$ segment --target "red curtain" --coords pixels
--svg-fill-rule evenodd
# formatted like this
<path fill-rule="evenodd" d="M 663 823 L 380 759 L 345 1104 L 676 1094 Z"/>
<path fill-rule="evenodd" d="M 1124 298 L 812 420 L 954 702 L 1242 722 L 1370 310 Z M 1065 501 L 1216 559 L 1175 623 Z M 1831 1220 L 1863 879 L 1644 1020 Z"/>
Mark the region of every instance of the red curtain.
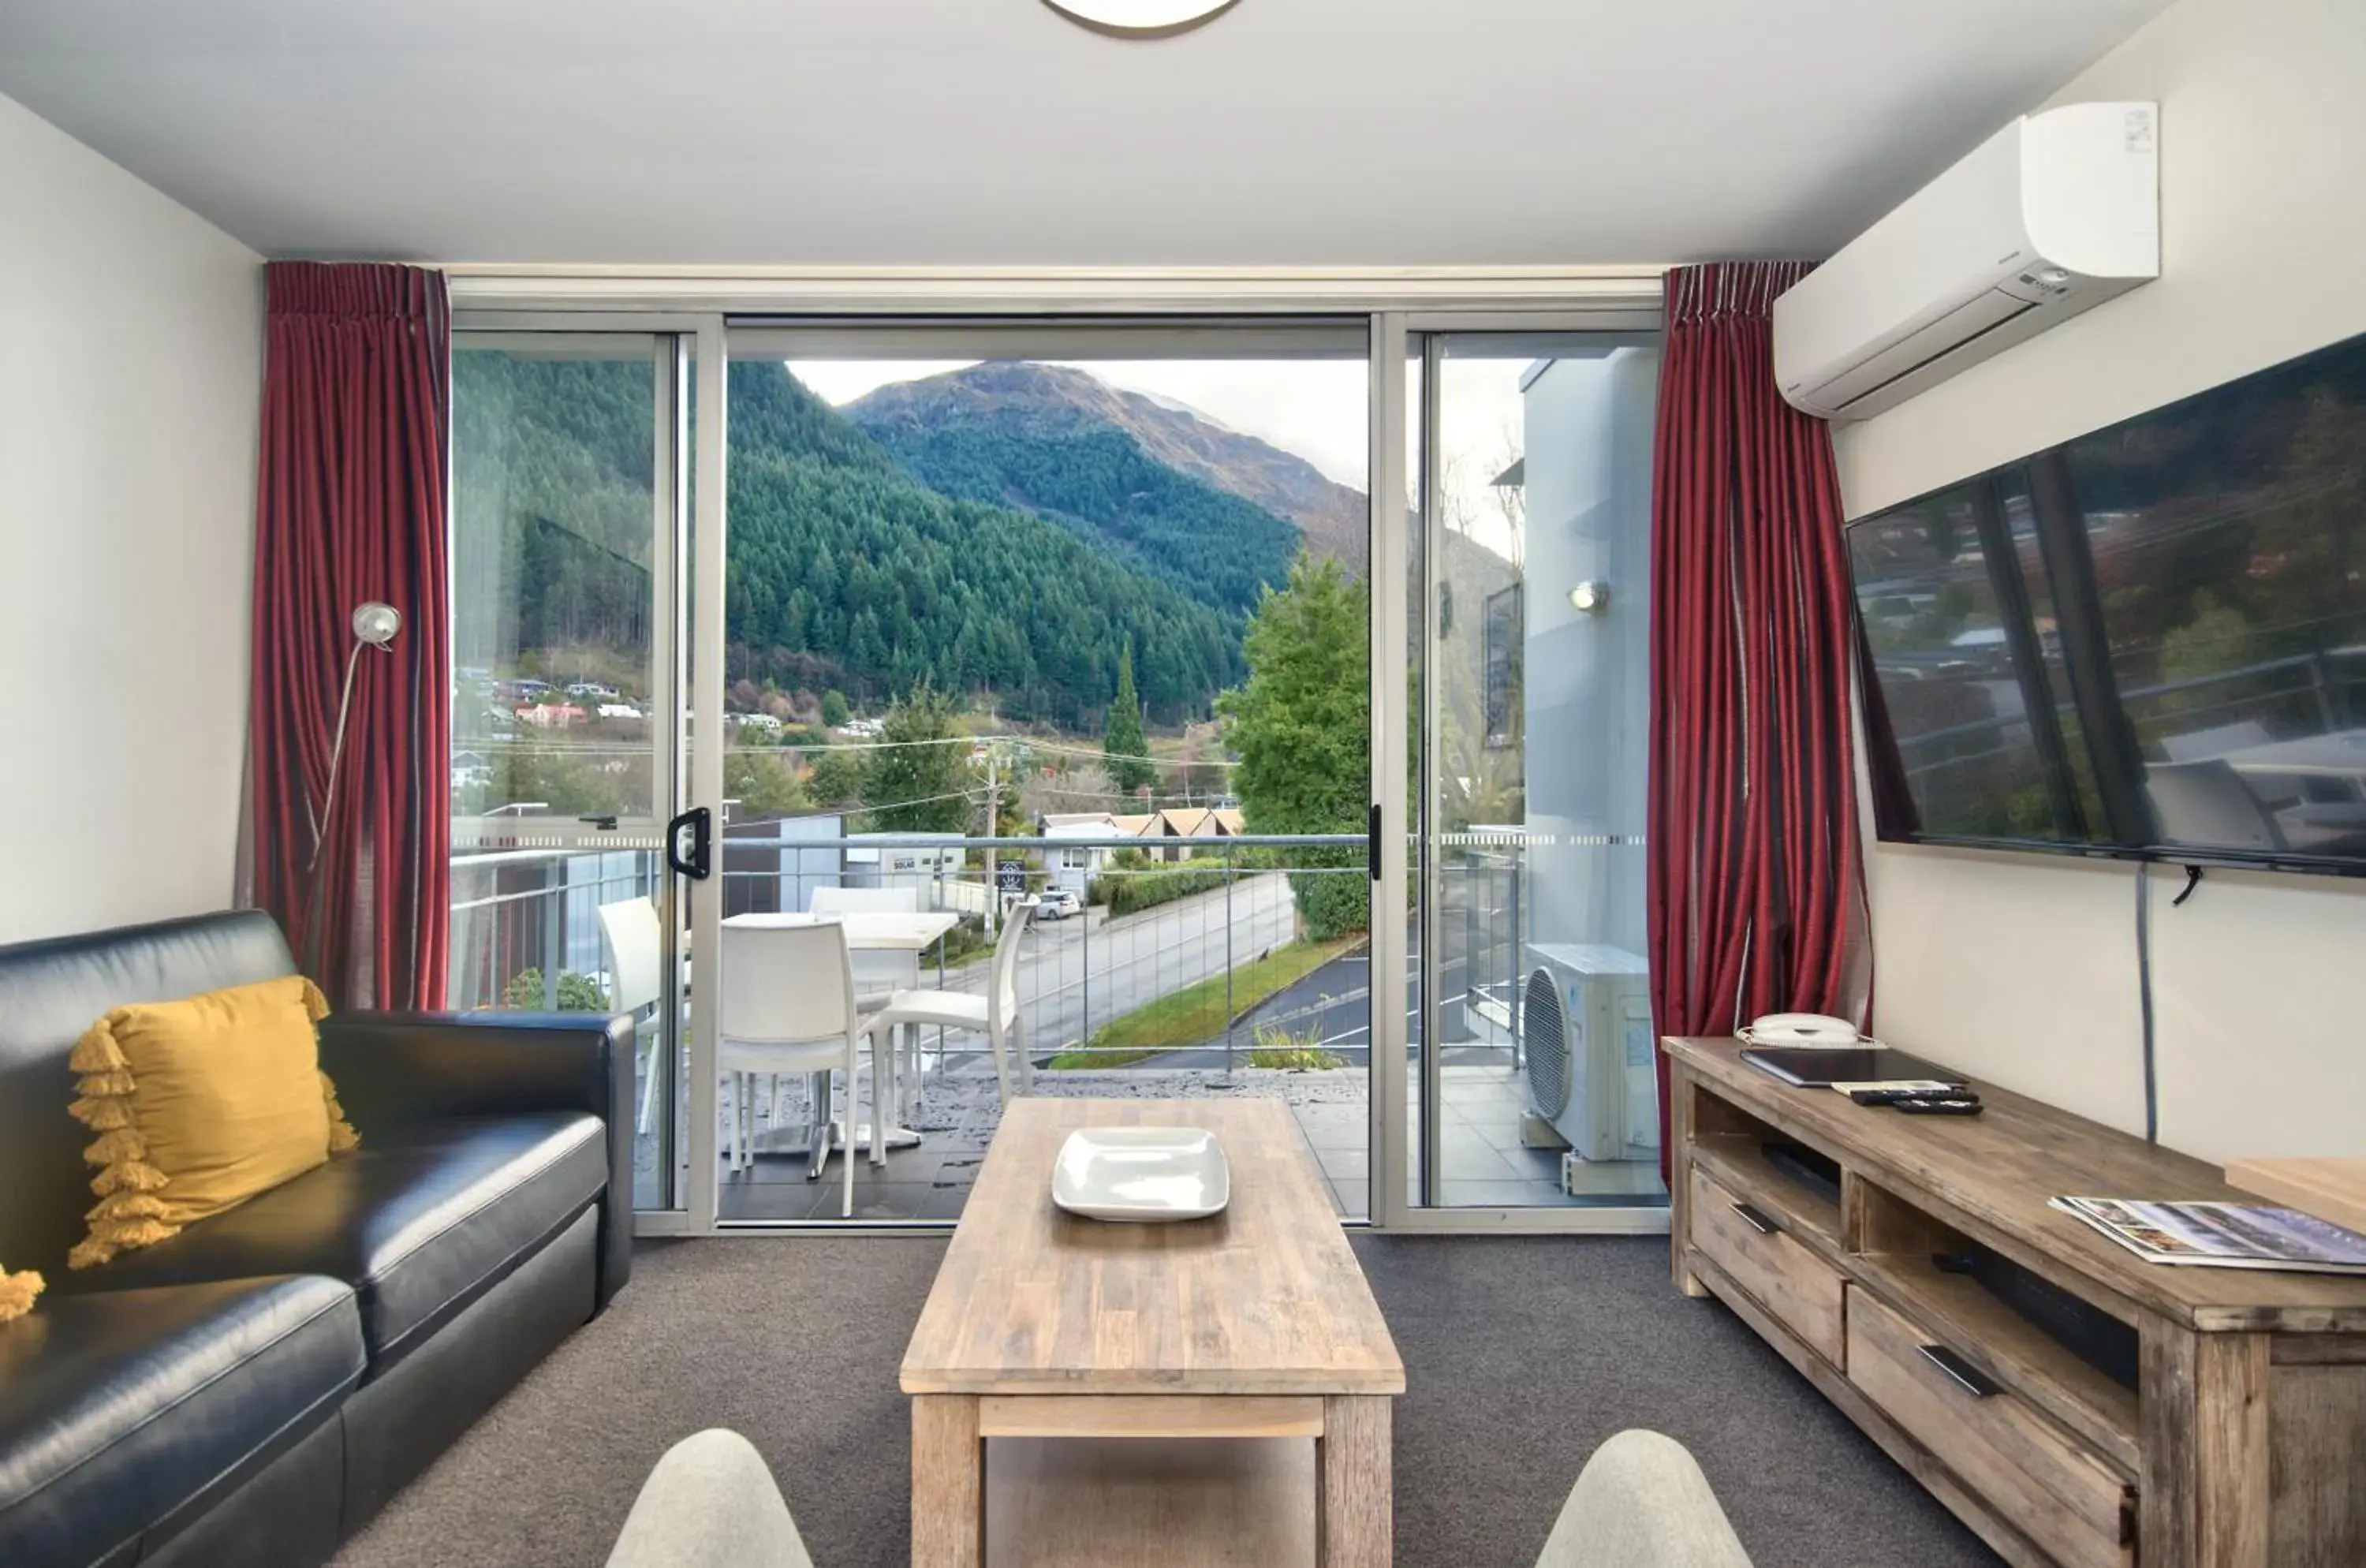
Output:
<path fill-rule="evenodd" d="M 1812 1011 L 1861 1019 L 1870 978 L 1851 731 L 1852 609 L 1829 427 L 1781 400 L 1772 363 L 1771 303 L 1809 268 L 1801 263 L 1728 263 L 1677 268 L 1665 278 L 1665 353 L 1659 394 L 1654 461 L 1649 930 L 1654 1028 L 1663 1035 L 1723 1034 L 1767 1011 Z M 1667 1156 L 1667 1064 L 1660 1057 L 1663 1171 Z"/>
<path fill-rule="evenodd" d="M 251 849 L 255 901 L 276 916 L 311 976 L 338 1006 L 438 1007 L 445 1001 L 449 916 L 449 698 L 445 483 L 449 326 L 442 275 L 406 266 L 288 262 L 270 265 L 253 613 Z M 352 610 L 371 600 L 394 605 L 403 621 L 387 653 L 365 648 L 355 668 L 342 759 L 330 798 L 333 731 L 355 641 Z"/>

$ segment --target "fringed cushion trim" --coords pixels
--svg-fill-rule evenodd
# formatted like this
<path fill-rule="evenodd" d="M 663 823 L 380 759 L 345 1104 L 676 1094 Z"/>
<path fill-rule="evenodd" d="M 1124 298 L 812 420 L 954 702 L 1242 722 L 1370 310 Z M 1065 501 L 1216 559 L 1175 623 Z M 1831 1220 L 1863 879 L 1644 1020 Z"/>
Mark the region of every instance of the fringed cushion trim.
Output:
<path fill-rule="evenodd" d="M 105 1197 L 122 1191 L 153 1192 L 162 1190 L 170 1179 L 162 1171 L 141 1161 L 124 1160 L 107 1166 L 88 1185 L 96 1196 Z"/>
<path fill-rule="evenodd" d="M 361 1137 L 347 1120 L 338 1100 L 336 1089 L 329 1076 L 323 1070 L 319 1076 L 329 1122 L 329 1149 L 332 1154 L 350 1151 L 359 1146 Z"/>
<path fill-rule="evenodd" d="M 330 1125 L 328 1147 L 332 1154 L 348 1152 L 360 1146 L 359 1134 L 349 1122 L 338 1100 L 334 1084 L 324 1070 L 319 1076 Z M 309 977 L 304 980 L 303 995 L 308 1013 L 315 1027 L 329 1015 L 331 1010 L 324 994 Z"/>
<path fill-rule="evenodd" d="M 114 1038 L 110 1022 L 103 1019 L 90 1028 L 79 1041 L 69 1057 L 69 1069 L 78 1074 L 120 1073 L 128 1076 L 130 1065 Z"/>
<path fill-rule="evenodd" d="M 45 1288 L 45 1280 L 39 1273 L 28 1270 L 11 1273 L 0 1269 L 0 1323 L 5 1323 L 23 1315 L 29 1311 L 35 1300 Z"/>
<path fill-rule="evenodd" d="M 107 1020 L 102 1020 L 83 1035 L 69 1058 L 69 1067 L 79 1074 L 79 1097 L 68 1106 L 69 1113 L 99 1134 L 84 1151 L 84 1162 L 101 1168 L 89 1185 L 101 1201 L 89 1211 L 90 1235 L 69 1254 L 69 1266 L 77 1269 L 109 1261 L 119 1250 L 154 1244 L 178 1234 L 179 1226 L 164 1223 L 165 1206 L 153 1194 L 169 1185 L 169 1178 L 152 1165 L 130 1104 L 137 1082 Z"/>

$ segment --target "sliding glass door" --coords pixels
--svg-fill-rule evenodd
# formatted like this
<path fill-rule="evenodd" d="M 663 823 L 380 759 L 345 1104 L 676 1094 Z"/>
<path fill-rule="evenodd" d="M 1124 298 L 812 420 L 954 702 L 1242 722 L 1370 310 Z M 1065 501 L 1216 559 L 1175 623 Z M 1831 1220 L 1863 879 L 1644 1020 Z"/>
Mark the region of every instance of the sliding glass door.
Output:
<path fill-rule="evenodd" d="M 681 784 L 680 751 L 684 348 L 671 333 L 514 333 L 458 334 L 452 367 L 453 915 L 449 1001 L 452 1007 L 637 1011 L 636 1206 L 660 1209 L 676 1204 L 680 1111 L 675 975 L 681 914 L 659 846 Z M 621 976 L 602 915 L 636 900 L 646 906 L 653 953 Z"/>
<path fill-rule="evenodd" d="M 1658 358 L 1649 311 L 1598 331 L 1387 312 L 1349 321 L 726 323 L 722 317 L 508 317 L 459 333 L 454 369 L 455 1006 L 634 1010 L 639 1021 L 637 1199 L 650 1226 L 941 1224 L 959 1215 L 1008 1094 L 1268 1095 L 1286 1102 L 1344 1218 L 1392 1224 L 1639 1228 L 1662 1206 L 1642 927 L 1650 428 Z M 855 1199 L 841 1190 L 843 1077 L 759 1062 L 737 1043 L 763 936 L 823 918 L 845 928 L 860 992 L 930 996 L 857 1066 Z M 1006 990 L 1016 1009 L 982 1029 L 958 1020 Z"/>
<path fill-rule="evenodd" d="M 1659 361 L 1654 333 L 1440 331 L 1412 336 L 1407 377 L 1415 518 L 1408 532 L 1413 781 L 1415 917 L 1409 941 L 1412 1064 L 1408 1202 L 1416 1209 L 1637 1209 L 1663 1205 L 1644 926 L 1651 437 Z"/>
<path fill-rule="evenodd" d="M 736 327 L 731 333 L 719 722 L 697 736 L 722 759 L 715 821 L 721 964 L 720 995 L 741 996 L 738 968 L 819 916 L 842 928 L 863 996 L 918 991 L 883 1060 L 862 1059 L 854 1197 L 818 1150 L 846 1090 L 817 1071 L 767 1072 L 722 1019 L 718 1223 L 937 1224 L 958 1217 L 1010 1094 L 1181 1099 L 1257 1093 L 1288 1103 L 1344 1217 L 1369 1214 L 1368 508 L 1364 495 L 1366 329 L 1350 323 Z M 884 1102 L 886 1148 L 873 1161 L 869 1125 Z"/>

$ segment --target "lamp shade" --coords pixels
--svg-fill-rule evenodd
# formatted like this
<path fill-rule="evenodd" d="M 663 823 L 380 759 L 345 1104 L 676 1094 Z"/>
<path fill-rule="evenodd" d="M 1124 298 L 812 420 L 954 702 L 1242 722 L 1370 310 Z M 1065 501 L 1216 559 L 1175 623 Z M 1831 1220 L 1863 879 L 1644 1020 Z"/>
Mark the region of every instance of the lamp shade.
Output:
<path fill-rule="evenodd" d="M 400 629 L 402 618 L 400 612 L 390 605 L 377 602 L 366 602 L 356 606 L 352 614 L 351 622 L 355 636 L 361 642 L 383 648 L 389 644 Z"/>

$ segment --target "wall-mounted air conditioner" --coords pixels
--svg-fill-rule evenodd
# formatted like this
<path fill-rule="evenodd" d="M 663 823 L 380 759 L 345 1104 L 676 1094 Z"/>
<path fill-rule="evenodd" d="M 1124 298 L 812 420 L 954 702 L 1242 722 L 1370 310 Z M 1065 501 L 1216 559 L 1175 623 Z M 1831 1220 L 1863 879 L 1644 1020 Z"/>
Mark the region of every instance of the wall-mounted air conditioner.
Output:
<path fill-rule="evenodd" d="M 2146 101 L 2076 104 L 2016 119 L 1778 298 L 1773 310 L 1774 367 L 1782 396 L 1803 411 L 1831 419 L 1865 419 L 2054 324 L 2159 275 L 2157 105 Z"/>
<path fill-rule="evenodd" d="M 1641 1158 L 1658 1148 L 1657 1100 L 1647 963 L 1640 956 L 1606 945 L 1550 942 L 1526 943 L 1520 1028 L 1532 1111 L 1550 1123 L 1580 1156 L 1589 1161 Z"/>

